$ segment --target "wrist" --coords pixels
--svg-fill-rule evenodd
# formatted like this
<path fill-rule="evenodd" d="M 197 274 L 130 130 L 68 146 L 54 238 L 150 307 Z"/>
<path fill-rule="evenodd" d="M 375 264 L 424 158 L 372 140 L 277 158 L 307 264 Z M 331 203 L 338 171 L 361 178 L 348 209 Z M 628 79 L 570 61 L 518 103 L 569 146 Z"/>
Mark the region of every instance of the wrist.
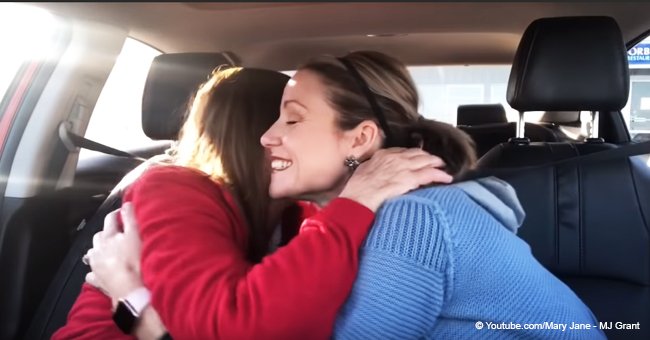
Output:
<path fill-rule="evenodd" d="M 123 333 L 127 334 L 131 334 L 137 322 L 150 302 L 150 293 L 145 287 L 141 286 L 133 290 L 117 300 L 117 304 L 113 316 L 113 320 Z"/>
<path fill-rule="evenodd" d="M 109 290 L 111 297 L 115 299 L 120 299 L 125 297 L 129 294 L 139 289 L 144 288 L 144 285 L 140 277 L 140 275 L 130 270 L 128 270 L 121 274 L 117 274 L 115 278 L 112 282 L 119 283 L 118 285 L 114 285 L 115 289 Z"/>
<path fill-rule="evenodd" d="M 164 339 L 169 340 L 171 338 L 159 317 L 155 309 L 149 304 L 144 310 L 141 316 L 140 321 L 137 325 L 134 334 L 138 339 L 147 339 L 160 340 Z"/>

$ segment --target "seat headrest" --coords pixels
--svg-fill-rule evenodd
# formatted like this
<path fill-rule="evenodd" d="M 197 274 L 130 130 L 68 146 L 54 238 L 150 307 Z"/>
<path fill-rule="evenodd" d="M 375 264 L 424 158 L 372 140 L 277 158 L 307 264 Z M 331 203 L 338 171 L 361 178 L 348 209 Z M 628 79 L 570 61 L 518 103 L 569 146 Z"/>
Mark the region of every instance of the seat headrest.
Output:
<path fill-rule="evenodd" d="M 507 123 L 507 119 L 505 111 L 501 104 L 468 104 L 466 105 L 459 105 L 457 109 L 457 125 L 465 125 L 469 126 L 499 123 Z"/>
<path fill-rule="evenodd" d="M 539 19 L 532 22 L 524 32 L 514 58 L 507 89 L 507 100 L 511 107 L 519 111 L 617 111 L 624 107 L 628 99 L 629 87 L 629 73 L 626 49 L 619 26 L 613 18 L 601 16 L 591 17 L 564 17 Z"/>
<path fill-rule="evenodd" d="M 155 140 L 173 140 L 177 139 L 190 99 L 198 89 L 199 85 L 207 81 L 213 70 L 222 65 L 231 65 L 221 53 L 173 53 L 158 55 L 152 62 L 143 92 L 142 111 L 142 127 L 147 136 Z"/>

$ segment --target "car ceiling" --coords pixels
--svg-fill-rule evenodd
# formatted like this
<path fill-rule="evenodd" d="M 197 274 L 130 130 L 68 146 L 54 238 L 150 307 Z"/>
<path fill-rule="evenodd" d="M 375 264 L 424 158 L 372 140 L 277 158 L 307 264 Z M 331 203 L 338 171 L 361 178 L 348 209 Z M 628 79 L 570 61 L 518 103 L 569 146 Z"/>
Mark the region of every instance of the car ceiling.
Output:
<path fill-rule="evenodd" d="M 527 25 L 536 18 L 556 16 L 591 15 L 609 15 L 617 20 L 627 41 L 638 36 L 650 28 L 650 3 L 613 2 L 609 3 L 569 2 L 527 3 L 500 2 L 371 3 L 124 3 L 34 3 L 61 16 L 102 22 L 122 27 L 128 30 L 131 37 L 151 45 L 164 52 L 230 51 L 236 55 L 243 65 L 285 70 L 292 69 L 312 56 L 325 53 L 338 55 L 352 50 L 371 49 L 389 53 L 412 65 L 447 64 L 507 64 L 511 62 L 520 37 Z M 368 34 L 393 36 L 368 37 Z"/>

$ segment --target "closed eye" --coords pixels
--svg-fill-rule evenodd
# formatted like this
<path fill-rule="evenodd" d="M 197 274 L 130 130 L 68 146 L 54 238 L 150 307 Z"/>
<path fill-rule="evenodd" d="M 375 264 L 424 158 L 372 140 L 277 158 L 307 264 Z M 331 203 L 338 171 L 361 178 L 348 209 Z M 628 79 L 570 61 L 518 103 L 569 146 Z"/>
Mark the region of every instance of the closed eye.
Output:
<path fill-rule="evenodd" d="M 299 121 L 287 121 L 286 124 L 289 125 L 293 125 L 297 123 Z"/>

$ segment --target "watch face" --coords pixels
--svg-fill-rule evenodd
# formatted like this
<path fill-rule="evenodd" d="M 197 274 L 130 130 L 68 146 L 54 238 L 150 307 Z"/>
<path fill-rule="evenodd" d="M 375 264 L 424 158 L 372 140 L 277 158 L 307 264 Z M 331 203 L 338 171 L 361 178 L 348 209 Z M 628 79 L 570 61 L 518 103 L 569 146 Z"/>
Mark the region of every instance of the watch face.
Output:
<path fill-rule="evenodd" d="M 126 334 L 130 334 L 133 329 L 136 320 L 136 316 L 132 313 L 128 307 L 124 302 L 120 300 L 117 305 L 117 307 L 113 315 L 113 320 L 118 327 L 122 332 Z"/>

